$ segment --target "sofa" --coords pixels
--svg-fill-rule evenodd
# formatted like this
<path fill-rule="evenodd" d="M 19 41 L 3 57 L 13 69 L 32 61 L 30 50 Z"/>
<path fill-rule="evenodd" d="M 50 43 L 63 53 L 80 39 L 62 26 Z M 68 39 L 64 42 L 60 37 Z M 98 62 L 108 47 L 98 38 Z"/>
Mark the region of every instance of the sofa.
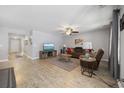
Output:
<path fill-rule="evenodd" d="M 71 54 L 72 56 L 72 58 L 78 58 L 79 60 L 80 55 L 84 55 L 85 54 L 85 50 L 81 47 L 77 47 L 73 48 L 67 48 L 66 52 L 67 54 Z"/>

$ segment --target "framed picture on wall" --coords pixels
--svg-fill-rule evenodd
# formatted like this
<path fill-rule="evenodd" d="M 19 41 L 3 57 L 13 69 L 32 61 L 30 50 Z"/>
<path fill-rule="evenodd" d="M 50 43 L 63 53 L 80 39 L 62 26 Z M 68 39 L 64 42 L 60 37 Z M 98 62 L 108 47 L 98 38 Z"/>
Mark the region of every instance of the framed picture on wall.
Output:
<path fill-rule="evenodd" d="M 84 39 L 75 39 L 75 45 L 80 44 L 82 44 L 83 40 Z"/>

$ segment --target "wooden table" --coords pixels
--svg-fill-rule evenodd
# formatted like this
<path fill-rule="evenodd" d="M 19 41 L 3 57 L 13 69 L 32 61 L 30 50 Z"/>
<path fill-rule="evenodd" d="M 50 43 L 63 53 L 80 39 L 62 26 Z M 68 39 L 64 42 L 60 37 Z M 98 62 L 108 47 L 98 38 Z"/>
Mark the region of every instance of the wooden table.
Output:
<path fill-rule="evenodd" d="M 71 60 L 71 56 L 73 55 L 67 54 L 60 54 L 59 59 L 64 61 L 65 62 L 70 62 Z"/>
<path fill-rule="evenodd" d="M 82 74 L 86 71 L 88 71 L 90 77 L 92 77 L 93 72 L 93 68 L 96 61 L 96 58 L 90 58 L 92 57 L 87 58 L 83 57 L 84 58 L 80 58 L 81 70 Z"/>

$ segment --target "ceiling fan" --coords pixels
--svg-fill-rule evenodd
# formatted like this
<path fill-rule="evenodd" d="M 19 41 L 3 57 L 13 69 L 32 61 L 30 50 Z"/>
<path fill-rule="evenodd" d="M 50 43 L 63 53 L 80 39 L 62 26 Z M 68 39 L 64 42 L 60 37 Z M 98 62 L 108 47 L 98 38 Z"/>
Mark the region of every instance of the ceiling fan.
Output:
<path fill-rule="evenodd" d="M 59 30 L 63 32 L 62 33 L 66 34 L 67 35 L 72 35 L 74 33 L 79 33 L 79 26 L 73 25 L 64 25 L 60 27 Z"/>
<path fill-rule="evenodd" d="M 92 9 L 97 9 L 98 8 L 98 9 L 105 8 L 105 7 L 108 7 L 106 5 L 95 5 L 95 6 L 92 6 L 87 8 L 87 7 L 84 13 L 82 11 L 84 11 L 84 8 L 81 7 L 81 9 L 80 8 L 76 15 L 74 16 L 74 18 L 69 22 L 70 23 L 72 24 L 75 23 L 76 20 L 77 20 L 77 18 L 79 18 L 79 17 L 88 13 L 88 11 L 91 11 Z M 61 25 L 60 28 L 57 29 L 63 32 L 62 33 L 66 34 L 66 35 L 72 35 L 73 33 L 79 33 L 79 26 L 76 26 L 76 25 L 70 25 L 71 24 Z M 76 19 L 75 18 L 76 18 Z"/>

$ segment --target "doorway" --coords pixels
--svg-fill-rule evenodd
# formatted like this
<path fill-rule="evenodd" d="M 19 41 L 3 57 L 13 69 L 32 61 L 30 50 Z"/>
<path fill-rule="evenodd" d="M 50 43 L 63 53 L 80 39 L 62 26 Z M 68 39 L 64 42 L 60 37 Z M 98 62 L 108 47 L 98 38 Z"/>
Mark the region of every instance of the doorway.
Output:
<path fill-rule="evenodd" d="M 9 40 L 8 47 L 9 55 L 9 59 L 13 58 L 11 59 L 15 58 L 13 59 L 23 57 L 24 51 L 23 47 L 24 49 L 23 45 L 24 47 L 24 36 L 22 35 L 11 33 L 9 33 Z"/>
<path fill-rule="evenodd" d="M 21 39 L 10 38 L 9 53 L 21 53 Z"/>

